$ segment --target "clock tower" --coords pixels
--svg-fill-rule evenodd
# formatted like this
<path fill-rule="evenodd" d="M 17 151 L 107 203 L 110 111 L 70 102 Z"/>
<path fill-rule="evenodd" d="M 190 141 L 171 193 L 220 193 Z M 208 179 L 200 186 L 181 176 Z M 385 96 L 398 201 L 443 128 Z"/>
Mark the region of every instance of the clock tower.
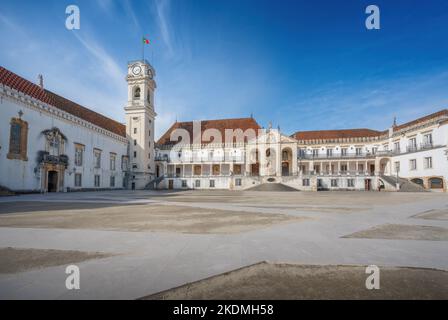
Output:
<path fill-rule="evenodd" d="M 144 60 L 134 61 L 128 63 L 128 70 L 126 79 L 128 84 L 128 101 L 125 108 L 126 120 L 126 132 L 129 143 L 129 152 L 130 180 L 128 184 L 129 188 L 142 189 L 155 177 L 154 146 L 154 122 L 156 115 L 154 108 L 154 92 L 156 87 L 156 83 L 154 79 L 155 71 L 148 61 Z"/>

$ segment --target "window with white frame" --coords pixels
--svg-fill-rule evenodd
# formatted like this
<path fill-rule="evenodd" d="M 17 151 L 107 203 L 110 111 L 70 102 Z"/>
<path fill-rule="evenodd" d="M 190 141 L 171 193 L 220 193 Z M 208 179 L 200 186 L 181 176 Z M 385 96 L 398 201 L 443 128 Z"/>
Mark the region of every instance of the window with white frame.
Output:
<path fill-rule="evenodd" d="M 357 156 L 363 155 L 362 154 L 362 147 L 356 147 L 355 151 Z"/>
<path fill-rule="evenodd" d="M 313 149 L 312 152 L 313 157 L 317 157 L 319 152 L 319 150 L 317 149 Z"/>
<path fill-rule="evenodd" d="M 333 150 L 334 149 L 330 148 L 326 150 L 327 156 L 327 157 L 331 157 L 333 154 Z"/>
<path fill-rule="evenodd" d="M 331 186 L 333 187 L 337 187 L 338 185 L 338 180 L 336 179 L 331 179 Z"/>
<path fill-rule="evenodd" d="M 341 148 L 341 154 L 342 156 L 346 156 L 347 154 L 347 148 Z"/>
<path fill-rule="evenodd" d="M 432 157 L 425 157 L 424 160 L 424 168 L 427 169 L 431 169 L 433 165 L 432 161 Z"/>
<path fill-rule="evenodd" d="M 198 188 L 200 187 L 201 183 L 201 181 L 199 180 L 195 180 L 195 187 Z"/>
<path fill-rule="evenodd" d="M 424 146 L 427 147 L 432 146 L 433 141 L 432 138 L 432 134 L 430 133 L 426 133 L 428 134 L 424 134 L 423 139 Z"/>
<path fill-rule="evenodd" d="M 242 179 L 241 178 L 237 178 L 236 180 L 235 178 L 235 185 L 237 186 L 241 186 L 242 184 Z"/>
<path fill-rule="evenodd" d="M 394 143 L 394 152 L 396 153 L 400 153 L 400 142 L 398 141 Z"/>
<path fill-rule="evenodd" d="M 74 162 L 75 166 L 82 166 L 83 164 L 83 158 L 84 146 L 79 144 L 75 144 L 75 157 Z"/>
<path fill-rule="evenodd" d="M 115 187 L 115 176 L 111 176 L 110 179 L 110 187 Z"/>
<path fill-rule="evenodd" d="M 181 182 L 182 188 L 186 188 L 187 186 L 187 180 L 181 180 Z"/>
<path fill-rule="evenodd" d="M 347 182 L 347 187 L 354 187 L 355 185 L 355 180 L 353 179 L 348 179 Z"/>
<path fill-rule="evenodd" d="M 110 153 L 110 169 L 111 171 L 115 171 L 116 169 L 116 154 L 114 153 Z"/>
<path fill-rule="evenodd" d="M 97 149 L 94 149 L 94 167 L 97 168 L 101 168 L 101 150 Z"/>
<path fill-rule="evenodd" d="M 310 184 L 310 179 L 303 179 L 302 181 L 302 185 L 305 186 L 309 186 Z"/>
<path fill-rule="evenodd" d="M 127 156 L 122 156 L 122 158 L 121 167 L 123 171 L 127 171 L 129 167 L 129 161 Z"/>
<path fill-rule="evenodd" d="M 417 168 L 417 163 L 416 159 L 411 159 L 409 162 L 410 170 L 416 170 Z"/>
<path fill-rule="evenodd" d="M 410 150 L 411 151 L 415 151 L 417 148 L 417 142 L 415 137 L 411 138 L 409 140 L 408 146 Z"/>
<path fill-rule="evenodd" d="M 75 181 L 74 182 L 75 187 L 81 187 L 82 185 L 82 175 L 80 173 L 76 173 L 74 177 Z"/>
<path fill-rule="evenodd" d="M 209 185 L 212 189 L 213 188 L 215 187 L 215 180 L 211 180 L 209 181 Z"/>

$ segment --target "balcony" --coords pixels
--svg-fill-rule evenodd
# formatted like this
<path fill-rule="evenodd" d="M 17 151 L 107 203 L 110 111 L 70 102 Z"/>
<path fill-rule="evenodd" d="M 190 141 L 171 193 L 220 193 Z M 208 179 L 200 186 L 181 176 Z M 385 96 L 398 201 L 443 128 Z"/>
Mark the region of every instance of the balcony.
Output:
<path fill-rule="evenodd" d="M 371 153 L 348 153 L 344 154 L 340 153 L 336 153 L 331 155 L 323 154 L 314 155 L 310 154 L 302 154 L 298 155 L 298 159 L 301 160 L 327 160 L 348 159 L 357 159 L 374 158 L 379 155 L 390 155 L 390 152 L 386 151 L 377 151 L 375 154 Z"/>
<path fill-rule="evenodd" d="M 55 156 L 57 155 L 51 155 L 46 151 L 40 151 L 38 152 L 37 161 L 38 163 L 43 164 L 63 165 L 66 169 L 68 166 L 68 156 L 66 155 L 61 155 Z"/>

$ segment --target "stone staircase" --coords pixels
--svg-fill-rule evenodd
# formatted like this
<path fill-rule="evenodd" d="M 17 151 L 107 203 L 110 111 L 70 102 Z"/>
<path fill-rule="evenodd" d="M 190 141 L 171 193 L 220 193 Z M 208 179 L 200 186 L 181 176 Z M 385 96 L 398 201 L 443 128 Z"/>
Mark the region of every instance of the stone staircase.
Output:
<path fill-rule="evenodd" d="M 147 183 L 147 184 L 144 189 L 147 190 L 155 190 L 160 183 L 160 182 L 164 180 L 165 176 L 166 175 L 162 175 L 162 176 L 156 178 Z"/>
<path fill-rule="evenodd" d="M 423 187 L 418 184 L 412 182 L 407 179 L 398 177 L 398 182 L 400 187 L 399 192 L 428 192 Z M 386 183 L 390 184 L 391 186 L 395 187 L 397 182 L 397 178 L 392 176 L 388 176 L 382 175 L 379 177 Z"/>
<path fill-rule="evenodd" d="M 281 183 L 262 183 L 258 185 L 247 189 L 245 190 L 249 191 L 299 191 L 299 190 Z"/>

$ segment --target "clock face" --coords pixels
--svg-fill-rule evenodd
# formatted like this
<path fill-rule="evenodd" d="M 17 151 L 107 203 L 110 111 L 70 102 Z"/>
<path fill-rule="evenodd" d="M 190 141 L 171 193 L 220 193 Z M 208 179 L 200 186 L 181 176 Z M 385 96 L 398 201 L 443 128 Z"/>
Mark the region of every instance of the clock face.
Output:
<path fill-rule="evenodd" d="M 141 67 L 139 66 L 134 66 L 132 69 L 133 74 L 135 75 L 139 75 L 141 72 Z"/>

